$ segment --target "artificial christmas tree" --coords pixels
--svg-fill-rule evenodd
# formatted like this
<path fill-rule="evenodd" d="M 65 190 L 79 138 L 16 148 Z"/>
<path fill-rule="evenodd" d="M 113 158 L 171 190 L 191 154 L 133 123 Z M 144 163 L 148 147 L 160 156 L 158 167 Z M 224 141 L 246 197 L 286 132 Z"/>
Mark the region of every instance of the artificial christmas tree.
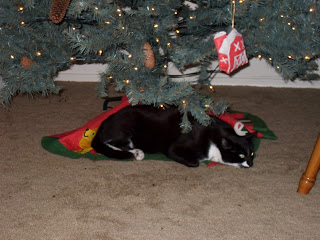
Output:
<path fill-rule="evenodd" d="M 18 93 L 33 94 L 39 92 L 43 94 L 59 92 L 59 88 L 54 81 L 55 74 L 77 63 L 105 63 L 109 66 L 102 75 L 97 88 L 100 96 L 106 96 L 106 85 L 112 81 L 116 81 L 117 89 L 125 92 L 131 104 L 141 103 L 158 105 L 173 104 L 178 106 L 183 113 L 190 111 L 202 124 L 208 124 L 209 119 L 205 113 L 209 108 L 217 114 L 224 112 L 226 105 L 222 102 L 212 102 L 211 98 L 198 93 L 189 83 L 172 81 L 167 69 L 169 62 L 182 72 L 190 67 L 197 66 L 199 70 L 195 74 L 199 84 L 209 84 L 211 73 L 210 67 L 213 60 L 218 59 L 218 52 L 212 40 L 215 34 L 221 31 L 230 32 L 233 26 L 242 34 L 245 44 L 248 58 L 258 57 L 267 59 L 274 68 L 286 79 L 314 79 L 319 77 L 312 72 L 318 68 L 315 60 L 319 55 L 319 36 L 320 18 L 317 0 L 283 0 L 279 1 L 265 0 L 221 0 L 217 1 L 209 0 L 204 1 L 158 0 L 143 1 L 89 0 L 66 1 L 58 0 L 5 0 L 0 2 L 0 68 L 5 86 L 1 92 L 2 103 L 7 105 L 12 97 Z M 185 117 L 181 127 L 186 131 L 191 127 Z M 20 65 L 23 59 L 28 59 L 29 65 Z M 146 63 L 147 53 L 152 62 Z M 145 47 L 146 43 L 151 46 Z"/>

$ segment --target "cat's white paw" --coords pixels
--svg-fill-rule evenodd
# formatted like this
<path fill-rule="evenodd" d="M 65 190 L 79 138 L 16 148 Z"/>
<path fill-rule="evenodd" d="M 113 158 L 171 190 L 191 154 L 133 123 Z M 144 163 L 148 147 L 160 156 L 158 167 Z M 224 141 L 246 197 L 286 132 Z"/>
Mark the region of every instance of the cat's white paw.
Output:
<path fill-rule="evenodd" d="M 134 156 L 136 160 L 143 160 L 144 158 L 144 152 L 142 150 L 138 149 L 134 149 L 129 152 L 133 153 Z"/>

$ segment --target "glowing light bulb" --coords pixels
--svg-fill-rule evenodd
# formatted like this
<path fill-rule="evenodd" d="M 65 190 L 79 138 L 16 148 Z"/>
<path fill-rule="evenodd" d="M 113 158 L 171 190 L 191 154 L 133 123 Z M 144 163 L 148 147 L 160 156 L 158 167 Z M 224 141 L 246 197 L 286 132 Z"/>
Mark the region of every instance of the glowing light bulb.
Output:
<path fill-rule="evenodd" d="M 314 12 L 316 10 L 314 8 L 310 8 L 309 10 L 310 12 Z"/>
<path fill-rule="evenodd" d="M 158 24 L 154 24 L 154 28 L 158 28 L 160 26 Z"/>
<path fill-rule="evenodd" d="M 125 80 L 125 83 L 128 84 L 130 83 L 130 80 Z"/>
<path fill-rule="evenodd" d="M 105 21 L 106 24 L 110 24 L 110 22 L 109 21 Z"/>
<path fill-rule="evenodd" d="M 259 21 L 262 22 L 266 19 L 264 18 L 260 18 Z"/>
<path fill-rule="evenodd" d="M 159 38 L 156 38 L 156 42 L 159 42 L 160 41 Z"/>
<path fill-rule="evenodd" d="M 185 104 L 186 104 L 186 100 L 183 100 L 182 103 Z"/>
<path fill-rule="evenodd" d="M 99 55 L 101 56 L 103 52 L 102 50 L 99 50 Z"/>
<path fill-rule="evenodd" d="M 21 5 L 18 9 L 18 11 L 23 11 L 23 7 Z"/>
<path fill-rule="evenodd" d="M 258 57 L 260 60 L 262 57 L 262 55 L 259 54 Z"/>
<path fill-rule="evenodd" d="M 136 71 L 138 71 L 138 68 L 136 67 L 133 69 Z"/>
<path fill-rule="evenodd" d="M 171 47 L 171 43 L 167 43 L 167 46 L 170 47 Z"/>
<path fill-rule="evenodd" d="M 305 56 L 306 61 L 307 60 L 310 60 L 312 58 L 308 56 Z"/>
<path fill-rule="evenodd" d="M 173 13 L 176 15 L 179 13 L 176 11 Z"/>
<path fill-rule="evenodd" d="M 26 23 L 23 21 L 22 20 L 21 25 L 24 25 Z"/>
<path fill-rule="evenodd" d="M 165 65 L 164 64 L 164 68 L 167 68 L 169 66 Z"/>
<path fill-rule="evenodd" d="M 132 55 L 130 54 L 129 53 L 128 58 L 132 58 Z"/>
<path fill-rule="evenodd" d="M 211 106 L 207 104 L 207 105 L 204 106 L 207 108 L 209 108 Z"/>
<path fill-rule="evenodd" d="M 191 20 L 195 18 L 192 16 L 189 17 Z"/>
<path fill-rule="evenodd" d="M 14 55 L 10 55 L 10 58 L 13 59 L 15 58 Z"/>
<path fill-rule="evenodd" d="M 36 56 L 41 56 L 41 52 L 39 51 L 37 51 L 36 54 Z"/>
<path fill-rule="evenodd" d="M 209 86 L 210 90 L 214 91 L 214 87 L 211 85 Z"/>
<path fill-rule="evenodd" d="M 176 30 L 177 35 L 179 33 L 181 32 L 178 30 Z"/>
<path fill-rule="evenodd" d="M 72 61 L 76 59 L 76 57 L 70 57 L 71 62 Z"/>
<path fill-rule="evenodd" d="M 293 59 L 293 58 L 290 54 L 288 57 L 289 59 Z"/>

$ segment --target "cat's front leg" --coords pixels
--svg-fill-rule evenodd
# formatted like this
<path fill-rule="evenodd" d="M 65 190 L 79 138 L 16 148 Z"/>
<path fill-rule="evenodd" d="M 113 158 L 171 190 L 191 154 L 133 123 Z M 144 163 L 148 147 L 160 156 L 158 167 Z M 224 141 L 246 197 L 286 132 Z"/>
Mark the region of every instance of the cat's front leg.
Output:
<path fill-rule="evenodd" d="M 168 157 L 174 160 L 175 161 L 185 165 L 189 167 L 198 167 L 200 163 L 198 159 L 198 157 L 195 153 L 191 148 L 192 147 L 187 147 L 183 145 L 175 144 L 170 147 L 168 151 Z"/>
<path fill-rule="evenodd" d="M 143 160 L 144 158 L 144 152 L 142 150 L 138 149 L 133 149 L 128 151 L 130 152 L 135 156 L 133 157 L 137 160 Z"/>

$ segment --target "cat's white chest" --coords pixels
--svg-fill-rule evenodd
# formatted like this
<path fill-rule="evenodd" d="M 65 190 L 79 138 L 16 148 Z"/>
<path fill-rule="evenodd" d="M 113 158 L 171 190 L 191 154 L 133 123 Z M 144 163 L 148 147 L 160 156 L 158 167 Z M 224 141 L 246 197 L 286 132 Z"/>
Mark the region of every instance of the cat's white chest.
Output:
<path fill-rule="evenodd" d="M 208 151 L 208 155 L 207 160 L 213 161 L 216 162 L 223 163 L 222 157 L 221 153 L 219 149 L 214 143 L 210 143 L 210 145 Z"/>

